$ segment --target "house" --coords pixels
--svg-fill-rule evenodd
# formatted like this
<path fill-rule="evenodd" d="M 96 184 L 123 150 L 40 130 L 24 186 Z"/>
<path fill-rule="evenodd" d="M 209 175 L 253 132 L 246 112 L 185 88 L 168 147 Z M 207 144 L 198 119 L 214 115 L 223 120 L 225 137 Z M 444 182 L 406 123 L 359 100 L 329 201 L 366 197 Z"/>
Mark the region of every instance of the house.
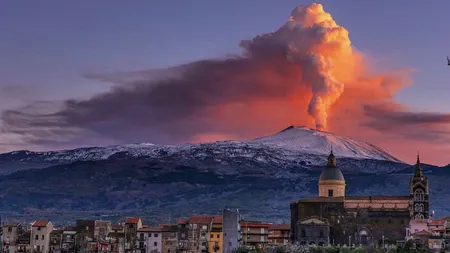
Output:
<path fill-rule="evenodd" d="M 107 221 L 104 221 L 96 220 L 94 224 L 94 237 L 97 241 L 101 239 L 105 240 L 108 234 L 108 233 L 112 231 L 112 227 L 111 222 Z"/>
<path fill-rule="evenodd" d="M 241 225 L 243 239 L 242 242 L 244 245 L 249 246 L 260 249 L 266 247 L 268 244 L 268 235 L 269 233 L 268 228 L 273 224 L 266 223 L 259 221 L 243 221 L 245 222 L 241 222 L 240 227 Z"/>
<path fill-rule="evenodd" d="M 178 226 L 176 225 L 161 225 L 162 231 L 162 247 L 161 252 L 164 253 L 175 253 L 177 252 L 178 244 L 178 236 L 177 234 L 178 230 Z"/>
<path fill-rule="evenodd" d="M 212 227 L 213 221 L 213 216 L 192 216 L 189 220 L 189 230 L 187 235 L 189 247 L 188 250 L 190 252 L 208 252 L 208 243 L 210 235 L 210 231 Z"/>
<path fill-rule="evenodd" d="M 178 220 L 177 224 L 177 228 L 178 232 L 177 234 L 178 240 L 177 251 L 182 252 L 187 252 L 187 250 L 189 247 L 189 243 L 187 235 L 188 235 L 189 231 L 189 221 L 186 219 L 182 219 L 182 218 Z"/>
<path fill-rule="evenodd" d="M 125 252 L 133 252 L 135 251 L 137 247 L 136 243 L 137 239 L 137 231 L 143 227 L 142 220 L 139 218 L 127 218 L 125 222 L 124 232 L 125 234 Z"/>
<path fill-rule="evenodd" d="M 51 222 L 49 221 L 38 220 L 38 221 L 33 222 L 32 226 L 31 227 L 31 236 L 30 240 L 31 252 L 34 253 L 49 253 L 50 251 L 50 234 L 53 230 L 53 226 Z"/>
<path fill-rule="evenodd" d="M 110 232 L 108 235 L 108 241 L 109 247 L 107 252 L 110 253 L 124 253 L 125 251 L 125 233 L 123 232 Z"/>
<path fill-rule="evenodd" d="M 286 245 L 290 243 L 290 225 L 288 224 L 281 224 L 279 225 L 273 225 L 269 227 L 269 234 L 268 238 L 269 244 L 274 245 Z"/>
<path fill-rule="evenodd" d="M 240 226 L 241 216 L 237 209 L 223 209 L 222 214 L 222 225 L 223 237 L 222 241 L 223 247 L 223 253 L 228 253 L 235 252 L 238 248 L 242 239 L 241 228 Z"/>
<path fill-rule="evenodd" d="M 213 222 L 212 227 L 210 231 L 210 235 L 208 245 L 208 252 L 211 253 L 222 253 L 223 251 L 223 235 L 222 228 L 223 224 L 222 220 L 223 220 L 222 216 L 214 216 L 213 218 Z"/>
<path fill-rule="evenodd" d="M 50 253 L 62 253 L 61 247 L 62 241 L 62 230 L 58 230 L 54 229 L 50 234 L 50 240 L 49 244 L 50 248 Z"/>
<path fill-rule="evenodd" d="M 30 253 L 31 251 L 31 244 L 30 246 L 31 238 L 31 231 L 26 231 L 21 235 L 19 235 L 17 243 L 18 253 Z"/>
<path fill-rule="evenodd" d="M 24 233 L 24 229 L 23 229 L 21 224 L 17 222 L 11 222 L 9 223 L 5 223 L 2 228 L 3 232 L 2 252 L 7 253 L 16 253 L 18 249 L 17 246 L 17 242 L 19 238 L 20 235 Z"/>
<path fill-rule="evenodd" d="M 414 241 L 416 248 L 425 248 L 429 246 L 429 240 L 432 235 L 433 234 L 429 231 L 427 230 L 423 230 L 421 231 L 415 232 L 411 234 L 411 239 Z"/>
<path fill-rule="evenodd" d="M 145 228 L 141 228 L 137 230 L 137 240 L 136 244 L 137 246 L 136 253 L 161 253 L 162 251 L 162 228 L 158 227 L 147 227 Z"/>

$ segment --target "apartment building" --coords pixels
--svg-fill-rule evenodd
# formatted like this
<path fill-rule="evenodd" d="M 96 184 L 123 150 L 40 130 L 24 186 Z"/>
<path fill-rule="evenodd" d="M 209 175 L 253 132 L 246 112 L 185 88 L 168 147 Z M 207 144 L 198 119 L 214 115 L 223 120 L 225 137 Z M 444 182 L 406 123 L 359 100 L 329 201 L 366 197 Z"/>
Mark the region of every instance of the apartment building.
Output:
<path fill-rule="evenodd" d="M 53 226 L 51 222 L 49 221 L 38 220 L 38 221 L 33 222 L 32 226 L 31 227 L 31 236 L 30 240 L 31 252 L 34 253 L 49 253 L 50 251 L 50 234 L 53 230 Z"/>
<path fill-rule="evenodd" d="M 264 223 L 260 221 L 243 221 L 245 222 L 241 222 L 242 236 L 243 235 L 242 243 L 247 246 L 250 246 L 254 248 L 260 249 L 266 247 L 268 244 L 268 237 L 269 233 L 268 229 L 273 224 L 265 223 Z"/>

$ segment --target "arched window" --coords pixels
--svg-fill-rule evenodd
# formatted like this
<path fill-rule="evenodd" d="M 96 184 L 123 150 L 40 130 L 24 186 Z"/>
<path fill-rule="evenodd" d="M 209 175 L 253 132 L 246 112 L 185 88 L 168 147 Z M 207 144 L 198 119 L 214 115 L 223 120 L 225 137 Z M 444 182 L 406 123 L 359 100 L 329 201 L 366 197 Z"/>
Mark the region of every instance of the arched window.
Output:
<path fill-rule="evenodd" d="M 415 212 L 422 212 L 424 211 L 424 207 L 423 203 L 416 203 L 415 206 Z"/>
<path fill-rule="evenodd" d="M 424 196 L 425 194 L 423 190 L 422 189 L 418 189 L 414 191 L 414 200 L 417 201 L 424 201 Z"/>
<path fill-rule="evenodd" d="M 419 214 L 421 213 L 417 214 L 416 213 L 415 219 L 420 220 L 424 219 L 424 218 L 423 214 Z"/>

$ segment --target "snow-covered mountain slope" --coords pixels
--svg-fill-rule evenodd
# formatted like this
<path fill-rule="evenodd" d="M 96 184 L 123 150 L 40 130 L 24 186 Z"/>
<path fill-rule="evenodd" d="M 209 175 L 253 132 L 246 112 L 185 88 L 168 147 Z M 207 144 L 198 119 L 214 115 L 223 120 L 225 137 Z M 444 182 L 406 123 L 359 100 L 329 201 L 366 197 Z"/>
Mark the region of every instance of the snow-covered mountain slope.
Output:
<path fill-rule="evenodd" d="M 294 150 L 306 153 L 322 155 L 329 155 L 331 148 L 337 156 L 346 157 L 367 159 L 388 160 L 386 161 L 402 162 L 378 147 L 368 143 L 338 136 L 331 133 L 303 127 L 297 127 L 291 126 L 278 133 L 273 135 L 256 139 L 253 142 L 277 146 L 285 149 Z"/>
<path fill-rule="evenodd" d="M 287 176 L 286 171 L 293 169 L 300 170 L 306 169 L 311 170 L 322 168 L 326 163 L 326 159 L 332 146 L 342 170 L 350 172 L 385 173 L 402 169 L 402 163 L 382 150 L 370 144 L 338 136 L 328 133 L 300 127 L 290 127 L 277 134 L 246 142 L 228 141 L 194 144 L 187 144 L 178 146 L 168 145 L 158 145 L 146 143 L 100 147 L 91 147 L 68 150 L 42 152 L 18 151 L 0 154 L 0 174 L 7 174 L 22 170 L 33 168 L 39 168 L 82 161 L 96 161 L 120 157 L 130 159 L 144 159 L 166 163 L 193 166 L 200 168 L 214 168 L 217 172 L 225 174 L 234 174 L 242 171 L 260 173 L 275 173 L 282 177 Z"/>

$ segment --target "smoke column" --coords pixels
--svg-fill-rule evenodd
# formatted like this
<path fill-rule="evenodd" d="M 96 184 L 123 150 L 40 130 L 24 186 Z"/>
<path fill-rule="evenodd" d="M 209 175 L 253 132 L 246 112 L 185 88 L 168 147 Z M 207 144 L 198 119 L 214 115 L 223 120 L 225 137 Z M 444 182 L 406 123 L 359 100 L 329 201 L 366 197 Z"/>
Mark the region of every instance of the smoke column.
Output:
<path fill-rule="evenodd" d="M 310 5 L 297 7 L 293 10 L 287 23 L 276 32 L 259 36 L 252 40 L 243 42 L 243 46 L 250 52 L 254 52 L 259 49 L 274 47 L 281 47 L 285 49 L 287 59 L 295 64 L 298 64 L 299 71 L 303 71 L 303 78 L 297 82 L 308 85 L 311 89 L 312 95 L 308 108 L 308 112 L 315 120 L 317 129 L 326 129 L 329 108 L 332 106 L 344 91 L 344 84 L 339 76 L 336 74 L 338 70 L 334 67 L 339 65 L 339 70 L 346 69 L 344 70 L 351 72 L 354 67 L 354 56 L 347 30 L 337 24 L 332 18 L 330 14 L 324 11 L 322 5 L 314 3 Z"/>

